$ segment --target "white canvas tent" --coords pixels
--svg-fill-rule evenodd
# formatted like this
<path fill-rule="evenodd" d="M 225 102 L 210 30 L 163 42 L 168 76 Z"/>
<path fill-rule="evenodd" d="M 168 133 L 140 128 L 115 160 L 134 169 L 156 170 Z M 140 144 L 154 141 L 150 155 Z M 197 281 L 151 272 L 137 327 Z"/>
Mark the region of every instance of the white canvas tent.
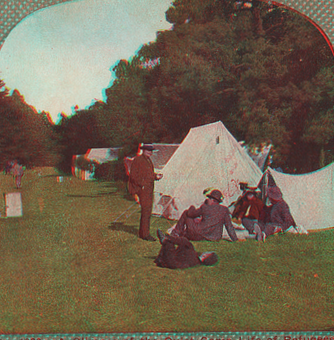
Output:
<path fill-rule="evenodd" d="M 153 214 L 160 215 L 172 219 L 178 219 L 184 210 L 191 205 L 199 206 L 204 201 L 203 190 L 209 187 L 217 188 L 222 191 L 225 197 L 224 204 L 228 205 L 235 201 L 241 193 L 239 182 L 246 182 L 251 186 L 256 186 L 262 177 L 262 173 L 259 168 L 221 122 L 218 122 L 194 128 L 193 127 L 161 172 L 163 173 L 163 178 L 155 183 L 155 194 L 153 210 Z"/>
<path fill-rule="evenodd" d="M 334 163 L 333 163 L 317 171 L 307 174 L 295 175 L 285 174 L 268 168 L 267 172 L 271 175 L 277 185 L 281 190 L 283 195 L 283 199 L 288 203 L 291 213 L 294 218 L 297 225 L 302 225 L 307 231 L 324 229 L 334 227 Z"/>

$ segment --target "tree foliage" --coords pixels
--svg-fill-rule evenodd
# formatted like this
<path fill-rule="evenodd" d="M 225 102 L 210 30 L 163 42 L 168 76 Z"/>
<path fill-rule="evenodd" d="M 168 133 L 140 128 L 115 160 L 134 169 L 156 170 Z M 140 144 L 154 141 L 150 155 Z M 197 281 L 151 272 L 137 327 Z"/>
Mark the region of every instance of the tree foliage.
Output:
<path fill-rule="evenodd" d="M 0 85 L 4 89 L 0 94 L 0 146 L 1 150 L 0 155 L 0 164 L 4 164 L 8 161 L 17 160 L 22 164 L 28 166 L 53 166 L 57 164 L 59 151 L 56 136 L 53 132 L 48 115 L 44 112 L 39 114 L 25 102 L 23 96 L 16 90 L 10 95 L 3 82 Z"/>
<path fill-rule="evenodd" d="M 106 101 L 96 103 L 87 110 L 80 111 L 63 124 L 64 142 L 71 152 L 83 151 L 84 147 L 102 146 L 123 146 L 132 151 L 140 142 L 181 142 L 191 127 L 221 120 L 236 138 L 254 146 L 264 143 L 273 143 L 274 165 L 290 171 L 305 172 L 313 170 L 330 161 L 333 154 L 334 125 L 333 112 L 333 57 L 324 38 L 312 24 L 294 12 L 259 1 L 253 0 L 251 9 L 230 0 L 176 0 L 166 13 L 166 19 L 174 25 L 171 30 L 159 32 L 155 41 L 142 47 L 131 60 L 120 60 L 113 69 L 115 79 L 112 85 L 106 89 Z M 152 68 L 144 66 L 148 60 L 158 60 Z"/>

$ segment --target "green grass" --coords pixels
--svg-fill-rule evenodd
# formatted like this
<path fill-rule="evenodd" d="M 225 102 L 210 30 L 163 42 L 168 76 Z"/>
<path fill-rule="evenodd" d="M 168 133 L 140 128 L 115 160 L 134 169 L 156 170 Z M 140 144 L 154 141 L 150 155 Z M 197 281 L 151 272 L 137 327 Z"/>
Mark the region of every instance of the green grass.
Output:
<path fill-rule="evenodd" d="M 140 215 L 138 210 L 126 219 L 124 214 L 115 226 L 112 221 L 135 202 L 125 194 L 124 187 L 119 184 L 96 182 L 85 182 L 72 177 L 64 177 L 64 183 L 58 183 L 55 170 L 46 167 L 39 176 L 39 169 L 27 171 L 22 180 L 23 218 L 0 218 L 1 262 L 0 289 L 0 333 L 151 332 L 258 331 L 269 331 L 326 330 L 334 328 L 334 275 L 333 271 L 334 257 L 333 248 L 334 234 L 332 230 L 304 235 L 279 235 L 268 238 L 266 243 L 259 243 L 253 240 L 238 243 L 222 242 L 193 242 L 197 251 L 216 251 L 220 261 L 213 267 L 201 266 L 184 270 L 172 270 L 156 267 L 153 261 L 160 248 L 159 242 L 143 242 L 137 235 Z M 152 217 L 151 234 L 155 235 L 157 228 L 166 231 L 173 222 Z M 12 177 L 0 174 L 3 193 L 16 192 Z M 3 206 L 0 214 L 4 216 Z"/>

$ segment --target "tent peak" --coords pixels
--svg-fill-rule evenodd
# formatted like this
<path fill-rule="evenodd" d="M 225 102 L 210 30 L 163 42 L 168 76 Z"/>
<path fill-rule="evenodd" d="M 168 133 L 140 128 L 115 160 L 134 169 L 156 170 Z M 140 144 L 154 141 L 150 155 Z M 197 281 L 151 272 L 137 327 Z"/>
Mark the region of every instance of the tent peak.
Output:
<path fill-rule="evenodd" d="M 222 121 L 216 121 L 216 122 L 205 124 L 191 128 L 190 130 L 196 129 L 200 129 L 204 127 L 216 126 L 215 125 L 218 127 L 219 126 L 223 126 L 225 129 L 224 123 L 223 125 Z"/>

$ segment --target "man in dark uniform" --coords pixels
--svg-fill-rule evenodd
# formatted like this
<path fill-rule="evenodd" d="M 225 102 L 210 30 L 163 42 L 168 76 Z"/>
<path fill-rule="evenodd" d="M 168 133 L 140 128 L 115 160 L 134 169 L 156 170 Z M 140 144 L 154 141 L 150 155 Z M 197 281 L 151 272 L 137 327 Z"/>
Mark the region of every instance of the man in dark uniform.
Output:
<path fill-rule="evenodd" d="M 150 235 L 150 219 L 152 211 L 153 202 L 154 182 L 156 180 L 160 180 L 163 175 L 155 173 L 153 164 L 150 158 L 152 155 L 154 148 L 152 144 L 144 144 L 140 146 L 142 154 L 135 157 L 131 165 L 129 184 L 129 192 L 133 195 L 138 195 L 141 207 L 141 215 L 139 233 L 139 237 L 144 240 L 151 241 L 155 241 L 156 239 Z"/>
<path fill-rule="evenodd" d="M 197 209 L 193 206 L 183 212 L 171 234 L 174 236 L 181 236 L 185 237 L 189 240 L 197 241 L 201 240 L 218 241 L 222 238 L 224 224 L 232 241 L 237 241 L 238 239 L 232 224 L 230 214 L 228 208 L 220 204 L 223 200 L 223 195 L 219 190 L 215 189 L 206 194 L 207 200 Z M 195 219 L 200 216 L 202 218 L 198 223 Z"/>
<path fill-rule="evenodd" d="M 207 252 L 200 254 L 196 252 L 191 242 L 187 238 L 168 235 L 163 234 L 158 228 L 157 234 L 159 239 L 162 246 L 160 251 L 157 257 L 154 262 L 155 262 L 157 266 L 162 267 L 173 269 L 178 269 L 187 268 L 202 264 L 207 265 L 212 265 L 218 261 L 218 256 L 213 252 Z"/>

